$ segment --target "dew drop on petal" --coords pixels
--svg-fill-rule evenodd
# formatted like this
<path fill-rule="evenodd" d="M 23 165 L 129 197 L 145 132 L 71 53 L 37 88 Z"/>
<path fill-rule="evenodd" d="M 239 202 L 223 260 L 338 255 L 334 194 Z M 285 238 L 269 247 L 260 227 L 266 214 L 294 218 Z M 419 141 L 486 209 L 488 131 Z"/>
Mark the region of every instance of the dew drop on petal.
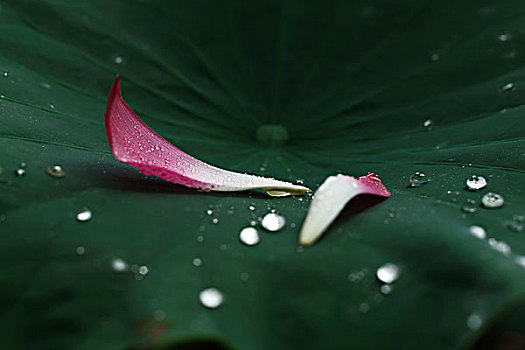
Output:
<path fill-rule="evenodd" d="M 55 165 L 47 168 L 46 168 L 45 172 L 50 175 L 57 178 L 62 178 L 66 176 L 66 173 L 60 165 Z"/>
<path fill-rule="evenodd" d="M 415 172 L 412 176 L 411 174 L 410 181 L 411 187 L 418 187 L 422 185 L 427 183 L 429 181 L 427 177 L 424 173 L 420 172 Z"/>
<path fill-rule="evenodd" d="M 470 314 L 467 319 L 467 325 L 469 329 L 475 330 L 479 329 L 482 325 L 483 324 L 483 320 L 479 314 L 476 313 Z"/>
<path fill-rule="evenodd" d="M 398 266 L 394 264 L 390 263 L 387 263 L 377 269 L 376 274 L 377 278 L 382 282 L 386 284 L 390 284 L 394 282 L 398 279 L 400 274 L 400 270 Z"/>
<path fill-rule="evenodd" d="M 246 245 L 251 246 L 258 244 L 260 240 L 259 234 L 257 230 L 253 227 L 246 227 L 240 231 L 239 237 L 240 241 Z"/>
<path fill-rule="evenodd" d="M 261 222 L 261 226 L 265 229 L 269 231 L 274 232 L 278 231 L 284 228 L 286 221 L 284 217 L 279 215 L 275 213 L 267 213 L 263 218 Z"/>
<path fill-rule="evenodd" d="M 478 190 L 487 186 L 487 181 L 483 176 L 473 175 L 467 179 L 466 182 L 467 188 L 472 191 Z"/>
<path fill-rule="evenodd" d="M 479 239 L 485 239 L 487 234 L 486 235 L 486 231 L 483 227 L 475 225 L 473 225 L 469 227 L 469 233 L 473 236 Z"/>
<path fill-rule="evenodd" d="M 497 208 L 503 206 L 504 202 L 504 197 L 499 194 L 491 192 L 489 192 L 484 195 L 483 196 L 481 200 L 482 204 L 485 208 Z"/>
<path fill-rule="evenodd" d="M 88 209 L 86 209 L 82 211 L 78 213 L 77 213 L 76 217 L 77 221 L 84 222 L 89 221 L 92 217 L 92 212 Z"/>
<path fill-rule="evenodd" d="M 119 258 L 114 258 L 111 263 L 111 267 L 114 271 L 119 272 L 123 272 L 128 270 L 128 265 L 123 259 Z"/>
<path fill-rule="evenodd" d="M 222 292 L 215 288 L 208 288 L 203 290 L 202 290 L 199 295 L 199 299 L 201 304 L 206 307 L 209 308 L 214 309 L 219 307 L 223 303 L 224 299 Z"/>

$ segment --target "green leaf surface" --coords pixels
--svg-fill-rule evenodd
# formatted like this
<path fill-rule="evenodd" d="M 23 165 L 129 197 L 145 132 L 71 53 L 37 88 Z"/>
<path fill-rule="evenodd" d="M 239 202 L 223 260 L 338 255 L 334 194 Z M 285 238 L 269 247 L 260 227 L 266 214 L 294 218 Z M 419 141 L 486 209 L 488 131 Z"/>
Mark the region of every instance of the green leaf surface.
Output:
<path fill-rule="evenodd" d="M 0 3 L 0 111 L 0 251 L 1 349 L 225 349 L 434 349 L 469 348 L 525 297 L 525 271 L 515 258 L 525 254 L 525 238 L 506 227 L 514 214 L 524 214 L 525 98 L 525 4 L 519 0 L 413 1 L 187 1 L 133 0 L 125 1 L 5 0 Z M 314 190 L 328 176 L 339 172 L 355 176 L 376 171 L 393 196 L 381 203 L 364 198 L 353 200 L 321 240 L 303 251 L 296 249 L 299 229 L 308 209 L 310 197 L 269 198 L 260 193 L 202 193 L 145 176 L 112 158 L 102 121 L 108 91 L 117 73 L 121 73 L 124 99 L 148 125 L 189 154 L 223 168 L 293 181 L 301 179 Z M 277 233 L 261 232 L 261 243 L 254 247 L 243 246 L 237 233 L 271 209 L 275 209 L 287 219 L 286 229 Z M 375 269 L 390 261 L 402 269 L 390 295 L 381 295 Z M 225 295 L 225 303 L 215 310 L 204 308 L 198 300 L 200 290 L 215 286 Z M 506 255 L 468 233 L 471 225 L 483 225 L 490 238 L 508 243 L 512 252 Z M 480 208 L 480 197 L 489 190 L 504 195 L 506 205 L 495 210 Z M 113 271 L 111 264 L 115 258 L 150 269 L 148 275 Z M 488 187 L 475 193 L 465 189 L 465 180 L 474 173 L 487 177 Z M 424 171 L 431 182 L 416 188 L 407 187 L 411 173 Z M 44 169 L 59 163 L 68 174 L 62 179 L 50 177 Z M 89 222 L 78 222 L 74 215 L 87 206 L 94 214 Z M 498 327 L 524 329 L 515 313 Z M 479 210 L 469 214 L 460 210 L 465 199 L 475 199 Z M 27 163 L 25 177 L 13 174 L 21 162 Z M 422 125 L 431 119 L 431 129 Z"/>

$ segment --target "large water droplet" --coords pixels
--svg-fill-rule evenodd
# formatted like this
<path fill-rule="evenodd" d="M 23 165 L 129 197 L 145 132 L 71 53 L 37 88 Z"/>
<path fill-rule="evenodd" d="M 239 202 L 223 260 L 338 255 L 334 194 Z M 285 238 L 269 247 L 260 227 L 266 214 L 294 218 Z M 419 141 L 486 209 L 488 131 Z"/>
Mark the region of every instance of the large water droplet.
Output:
<path fill-rule="evenodd" d="M 462 207 L 462 211 L 466 212 L 467 213 L 472 213 L 477 211 L 476 201 L 471 199 L 467 199 L 463 204 Z"/>
<path fill-rule="evenodd" d="M 111 263 L 111 267 L 114 271 L 119 272 L 123 272 L 128 270 L 128 265 L 123 259 L 119 258 L 114 258 Z"/>
<path fill-rule="evenodd" d="M 260 240 L 259 234 L 257 230 L 255 228 L 251 227 L 246 227 L 240 231 L 240 233 L 239 237 L 240 241 L 246 245 L 251 246 L 258 244 Z"/>
<path fill-rule="evenodd" d="M 474 225 L 469 227 L 469 233 L 473 236 L 479 239 L 485 239 L 486 237 L 486 232 L 484 228 L 480 226 Z"/>
<path fill-rule="evenodd" d="M 378 279 L 382 282 L 386 284 L 390 284 L 394 282 L 398 279 L 400 274 L 400 270 L 398 266 L 394 264 L 391 263 L 387 263 L 377 269 L 376 275 Z"/>
<path fill-rule="evenodd" d="M 54 177 L 61 178 L 65 177 L 66 175 L 66 173 L 60 165 L 56 165 L 46 168 L 46 173 Z"/>
<path fill-rule="evenodd" d="M 76 219 L 81 222 L 89 221 L 92 217 L 92 212 L 88 209 L 86 209 L 80 212 L 76 215 Z"/>
<path fill-rule="evenodd" d="M 208 288 L 203 290 L 202 290 L 199 295 L 199 299 L 201 304 L 206 307 L 209 308 L 214 309 L 218 307 L 223 304 L 224 298 L 222 292 L 215 288 Z"/>
<path fill-rule="evenodd" d="M 286 222 L 285 218 L 275 213 L 269 213 L 264 216 L 264 217 L 261 222 L 261 226 L 265 229 L 273 232 L 281 230 L 285 226 Z"/>
<path fill-rule="evenodd" d="M 472 191 L 478 190 L 485 187 L 487 185 L 487 181 L 483 176 L 473 175 L 465 181 L 468 189 Z"/>
<path fill-rule="evenodd" d="M 418 187 L 428 182 L 429 181 L 427 177 L 424 173 L 420 172 L 415 172 L 412 176 L 411 174 L 410 181 L 411 187 Z"/>
<path fill-rule="evenodd" d="M 481 200 L 482 204 L 485 208 L 497 208 L 503 206 L 504 202 L 504 197 L 496 193 L 491 192 L 484 194 Z"/>

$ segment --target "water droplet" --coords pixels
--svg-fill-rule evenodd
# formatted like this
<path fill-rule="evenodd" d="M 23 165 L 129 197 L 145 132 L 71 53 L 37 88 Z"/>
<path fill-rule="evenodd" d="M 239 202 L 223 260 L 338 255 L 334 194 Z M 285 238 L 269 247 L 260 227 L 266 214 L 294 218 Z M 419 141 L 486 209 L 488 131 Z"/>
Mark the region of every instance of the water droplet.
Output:
<path fill-rule="evenodd" d="M 8 77 L 8 72 L 4 72 L 3 75 L 4 77 Z"/>
<path fill-rule="evenodd" d="M 508 222 L 507 223 L 507 227 L 511 230 L 517 232 L 521 232 L 525 230 L 525 215 L 514 215 L 512 221 Z"/>
<path fill-rule="evenodd" d="M 497 241 L 497 240 L 493 238 L 489 238 L 488 240 L 488 244 L 493 248 L 498 251 L 504 254 L 505 255 L 509 255 L 511 251 L 511 249 L 509 245 L 505 242 L 501 241 Z"/>
<path fill-rule="evenodd" d="M 193 262 L 193 266 L 198 267 L 202 265 L 202 260 L 199 258 L 194 258 L 192 264 Z"/>
<path fill-rule="evenodd" d="M 244 272 L 240 274 L 240 279 L 243 281 L 247 281 L 249 278 L 250 277 L 248 273 L 246 272 Z"/>
<path fill-rule="evenodd" d="M 491 192 L 484 194 L 481 200 L 482 204 L 485 208 L 497 208 L 503 206 L 504 202 L 504 197 L 496 193 Z"/>
<path fill-rule="evenodd" d="M 52 110 L 53 109 L 55 108 L 54 104 L 49 104 L 49 106 Z"/>
<path fill-rule="evenodd" d="M 423 122 L 423 127 L 424 127 L 430 130 L 432 126 L 433 123 L 432 120 L 428 119 L 427 120 Z"/>
<path fill-rule="evenodd" d="M 251 246 L 258 244 L 260 240 L 259 234 L 258 232 L 255 228 L 251 227 L 246 227 L 240 231 L 239 237 L 240 241 L 246 245 Z"/>
<path fill-rule="evenodd" d="M 197 242 L 201 243 L 204 242 L 204 236 L 200 235 L 198 236 L 197 237 Z"/>
<path fill-rule="evenodd" d="M 359 311 L 362 313 L 367 313 L 370 309 L 370 307 L 368 303 L 361 303 L 359 306 Z"/>
<path fill-rule="evenodd" d="M 479 239 L 485 239 L 486 237 L 486 231 L 483 227 L 475 225 L 473 225 L 469 227 L 469 233 L 473 236 Z"/>
<path fill-rule="evenodd" d="M 509 83 L 505 85 L 502 88 L 502 92 L 504 93 L 509 92 L 513 90 L 515 86 L 513 83 Z"/>
<path fill-rule="evenodd" d="M 465 181 L 468 189 L 472 191 L 478 190 L 487 186 L 487 181 L 483 176 L 473 175 Z"/>
<path fill-rule="evenodd" d="M 476 201 L 471 199 L 467 199 L 463 204 L 462 209 L 462 211 L 469 213 L 477 212 Z"/>
<path fill-rule="evenodd" d="M 502 42 L 508 41 L 510 39 L 511 35 L 509 33 L 506 33 L 498 35 L 498 40 Z"/>
<path fill-rule="evenodd" d="M 295 181 L 299 184 L 304 184 L 304 180 L 302 179 L 298 179 Z"/>
<path fill-rule="evenodd" d="M 265 229 L 273 232 L 281 230 L 285 226 L 286 222 L 285 218 L 275 213 L 269 213 L 264 216 L 264 217 L 261 222 L 261 226 Z"/>
<path fill-rule="evenodd" d="M 254 205 L 253 204 L 248 207 L 250 211 L 254 211 L 256 209 Z"/>
<path fill-rule="evenodd" d="M 86 209 L 80 212 L 76 215 L 76 219 L 81 222 L 89 221 L 92 217 L 92 212 L 88 209 Z"/>
<path fill-rule="evenodd" d="M 119 258 L 114 258 L 111 263 L 111 267 L 114 271 L 119 272 L 123 272 L 128 270 L 128 265 L 123 259 Z"/>
<path fill-rule="evenodd" d="M 27 164 L 25 162 L 21 162 L 19 166 L 21 167 L 19 168 L 26 168 Z"/>
<path fill-rule="evenodd" d="M 84 255 L 85 251 L 85 248 L 82 246 L 78 246 L 76 249 L 76 254 L 79 255 Z"/>
<path fill-rule="evenodd" d="M 19 169 L 16 169 L 14 173 L 16 174 L 14 175 L 20 176 L 24 176 L 26 174 L 26 170 L 22 168 L 17 168 Z"/>
<path fill-rule="evenodd" d="M 296 252 L 299 253 L 299 254 L 304 252 L 304 248 L 303 246 L 300 246 L 296 247 Z"/>
<path fill-rule="evenodd" d="M 212 215 L 213 214 L 213 210 L 209 209 L 206 211 L 207 215 Z"/>
<path fill-rule="evenodd" d="M 382 282 L 386 284 L 390 284 L 394 282 L 398 279 L 400 274 L 400 270 L 398 266 L 394 264 L 391 263 L 387 263 L 377 269 L 376 275 L 378 279 Z"/>
<path fill-rule="evenodd" d="M 143 265 L 138 268 L 138 274 L 142 276 L 144 276 L 148 274 L 149 272 L 149 268 L 147 266 Z"/>
<path fill-rule="evenodd" d="M 213 218 L 212 221 L 213 224 L 217 224 L 219 221 L 219 219 L 217 218 Z"/>
<path fill-rule="evenodd" d="M 428 182 L 429 181 L 425 174 L 421 172 L 415 172 L 412 176 L 411 174 L 410 181 L 411 187 L 418 187 Z"/>
<path fill-rule="evenodd" d="M 164 310 L 159 309 L 154 311 L 154 315 L 153 316 L 156 321 L 162 321 L 166 318 L 166 314 Z"/>
<path fill-rule="evenodd" d="M 434 61 L 435 61 L 439 60 L 440 56 L 438 53 L 433 53 L 431 56 L 431 60 Z"/>
<path fill-rule="evenodd" d="M 467 319 L 467 325 L 469 329 L 475 330 L 479 329 L 482 325 L 483 324 L 483 320 L 479 314 L 474 313 L 470 315 L 469 315 Z"/>
<path fill-rule="evenodd" d="M 66 173 L 60 165 L 56 165 L 46 168 L 45 172 L 53 177 L 62 178 L 66 176 Z"/>
<path fill-rule="evenodd" d="M 380 287 L 380 291 L 383 295 L 387 295 L 391 293 L 392 292 L 394 287 L 393 286 L 388 284 L 385 284 Z"/>
<path fill-rule="evenodd" d="M 118 56 L 114 58 L 114 62 L 117 64 L 121 64 L 123 62 L 123 58 L 120 56 Z"/>
<path fill-rule="evenodd" d="M 199 299 L 201 304 L 206 307 L 209 308 L 214 309 L 218 307 L 222 304 L 224 300 L 224 296 L 223 295 L 218 289 L 214 288 L 208 288 L 203 290 L 202 290 L 199 295 Z"/>

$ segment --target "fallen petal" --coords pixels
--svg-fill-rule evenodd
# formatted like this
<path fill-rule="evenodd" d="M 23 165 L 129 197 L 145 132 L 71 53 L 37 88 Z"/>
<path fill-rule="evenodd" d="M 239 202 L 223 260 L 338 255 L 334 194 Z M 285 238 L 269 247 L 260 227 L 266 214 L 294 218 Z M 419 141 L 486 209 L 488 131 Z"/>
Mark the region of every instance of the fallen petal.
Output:
<path fill-rule="evenodd" d="M 185 153 L 158 135 L 139 119 L 122 99 L 120 91 L 120 77 L 116 78 L 109 95 L 105 115 L 105 124 L 108 140 L 113 153 L 117 160 L 133 166 L 146 175 L 154 175 L 170 182 L 207 191 L 239 191 L 257 189 L 261 189 L 272 195 L 272 193 L 293 195 L 297 195 L 309 191 L 307 187 L 273 179 L 228 171 L 205 163 Z"/>
<path fill-rule="evenodd" d="M 301 245 L 310 245 L 320 238 L 325 231 L 335 219 L 351 199 L 360 194 L 370 194 L 385 197 L 390 197 L 390 193 L 382 183 L 378 176 L 373 173 L 369 173 L 365 176 L 357 178 L 342 174 L 327 177 L 315 193 L 306 217 L 300 232 L 299 241 Z"/>

